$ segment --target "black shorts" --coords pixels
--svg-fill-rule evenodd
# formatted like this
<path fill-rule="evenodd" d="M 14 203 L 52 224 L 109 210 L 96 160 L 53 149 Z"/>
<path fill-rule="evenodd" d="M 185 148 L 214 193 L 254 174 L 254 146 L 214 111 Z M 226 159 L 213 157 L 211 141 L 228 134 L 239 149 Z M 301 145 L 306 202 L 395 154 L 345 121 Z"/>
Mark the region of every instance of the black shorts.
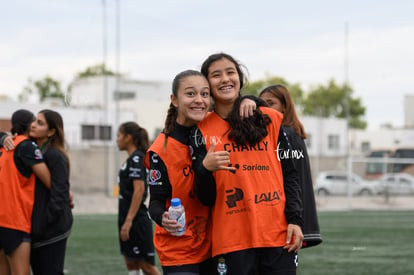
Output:
<path fill-rule="evenodd" d="M 164 275 L 209 275 L 216 274 L 214 262 L 212 258 L 208 259 L 203 262 L 198 264 L 192 264 L 176 266 L 164 266 L 162 267 Z"/>
<path fill-rule="evenodd" d="M 152 222 L 148 216 L 149 215 L 142 215 L 138 219 L 134 219 L 130 231 L 129 235 L 129 239 L 125 242 L 121 240 L 119 234 L 120 248 L 121 254 L 131 261 L 144 260 L 150 264 L 155 265 L 155 255 L 153 241 L 153 237 Z M 119 229 L 123 226 L 119 223 Z"/>
<path fill-rule="evenodd" d="M 217 256 L 213 259 L 217 268 L 218 262 L 221 257 L 223 258 L 227 269 L 226 275 L 245 275 L 249 274 L 270 275 L 276 274 L 281 275 L 295 275 L 298 263 L 298 255 L 294 252 L 288 253 L 288 250 L 281 247 L 276 247 L 272 248 L 257 248 L 233 252 Z"/>
<path fill-rule="evenodd" d="M 23 242 L 31 242 L 31 239 L 29 234 L 25 232 L 17 230 L 1 227 L 0 228 L 0 249 L 3 249 L 5 252 L 5 254 L 10 256 L 19 245 Z"/>

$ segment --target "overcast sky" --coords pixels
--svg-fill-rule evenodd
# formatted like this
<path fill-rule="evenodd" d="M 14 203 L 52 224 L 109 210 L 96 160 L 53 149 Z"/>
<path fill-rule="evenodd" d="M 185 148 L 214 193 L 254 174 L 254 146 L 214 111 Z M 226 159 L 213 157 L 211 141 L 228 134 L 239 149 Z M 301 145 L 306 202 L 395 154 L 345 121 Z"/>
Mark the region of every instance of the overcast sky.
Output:
<path fill-rule="evenodd" d="M 264 78 L 268 75 L 284 77 L 287 81 L 300 83 L 305 91 L 319 84 L 327 84 L 329 79 L 334 79 L 341 85 L 345 79 L 345 49 L 348 48 L 349 82 L 354 90 L 354 96 L 359 97 L 367 108 L 365 117 L 371 129 L 376 129 L 380 123 L 390 122 L 397 126 L 403 126 L 403 101 L 405 95 L 414 95 L 414 0 L 393 0 L 301 1 L 257 0 L 253 1 L 219 0 L 198 1 L 194 0 L 154 0 L 148 1 L 120 0 L 120 71 L 134 79 L 171 81 L 175 74 L 187 68 L 199 69 L 203 60 L 212 53 L 223 51 L 232 55 L 248 68 L 250 81 Z M 76 74 L 89 66 L 102 63 L 104 55 L 103 0 L 97 0 L 0 0 L 1 7 L 0 28 L 0 94 L 8 94 L 15 98 L 27 82 L 27 78 L 38 79 L 48 75 L 61 81 L 65 88 Z M 116 70 L 116 0 L 106 0 L 106 29 L 107 62 L 109 69 Z M 346 43 L 345 28 L 348 24 L 348 38 Z"/>

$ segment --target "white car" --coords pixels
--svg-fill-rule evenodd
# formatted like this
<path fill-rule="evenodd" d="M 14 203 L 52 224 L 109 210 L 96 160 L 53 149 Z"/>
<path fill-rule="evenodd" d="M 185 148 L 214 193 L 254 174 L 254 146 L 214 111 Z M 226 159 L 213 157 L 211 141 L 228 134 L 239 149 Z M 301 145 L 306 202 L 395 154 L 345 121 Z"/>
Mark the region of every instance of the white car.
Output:
<path fill-rule="evenodd" d="M 414 176 L 410 174 L 404 173 L 389 173 L 391 174 L 386 174 L 382 177 L 379 180 L 379 184 L 381 188 L 381 193 L 386 193 L 395 195 L 396 194 L 414 194 Z"/>
<path fill-rule="evenodd" d="M 315 193 L 319 195 L 348 195 L 348 176 L 346 171 L 322 171 L 316 179 L 316 183 L 314 187 Z M 356 174 L 352 173 L 351 176 L 351 193 L 354 195 L 370 195 L 379 194 L 380 189 L 377 182 L 373 181 L 366 181 Z"/>

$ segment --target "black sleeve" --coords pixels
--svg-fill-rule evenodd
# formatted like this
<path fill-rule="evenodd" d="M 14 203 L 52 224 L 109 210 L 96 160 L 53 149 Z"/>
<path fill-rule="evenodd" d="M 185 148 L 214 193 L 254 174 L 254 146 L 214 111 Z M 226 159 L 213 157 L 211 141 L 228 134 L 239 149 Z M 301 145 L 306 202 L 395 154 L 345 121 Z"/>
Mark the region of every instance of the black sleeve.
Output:
<path fill-rule="evenodd" d="M 0 132 L 0 147 L 4 146 L 3 145 L 4 140 L 7 136 L 7 133 L 3 132 Z"/>
<path fill-rule="evenodd" d="M 43 162 L 43 158 L 42 154 L 40 150 L 34 142 L 30 140 L 24 140 L 15 147 L 14 155 L 14 159 L 16 164 L 16 166 L 20 173 L 26 177 L 30 177 L 33 172 L 32 167 L 35 165 Z"/>
<path fill-rule="evenodd" d="M 154 152 L 150 151 L 149 154 L 150 166 L 149 185 L 150 193 L 149 212 L 151 217 L 158 225 L 162 226 L 162 216 L 166 209 L 166 203 L 168 199 L 171 199 L 172 195 L 172 188 L 169 179 L 167 169 L 161 158 Z"/>
<path fill-rule="evenodd" d="M 197 127 L 194 127 L 191 131 L 190 141 L 192 164 L 195 174 L 195 189 L 197 196 L 201 203 L 207 206 L 212 206 L 215 204 L 216 196 L 216 183 L 212 172 L 208 171 L 203 165 L 202 163 L 207 153 L 204 139 L 201 133 Z"/>
<path fill-rule="evenodd" d="M 251 100 L 255 101 L 257 107 L 268 107 L 268 105 L 265 101 L 258 97 L 253 95 L 244 95 L 246 96 L 242 96 L 242 100 L 246 98 Z"/>
<path fill-rule="evenodd" d="M 215 204 L 216 196 L 216 183 L 212 172 L 208 171 L 201 163 L 199 166 L 194 168 L 195 174 L 195 188 L 197 196 L 201 203 L 207 206 L 212 206 Z"/>
<path fill-rule="evenodd" d="M 43 161 L 43 156 L 40 150 L 35 142 L 30 140 L 25 140 L 18 145 L 19 149 L 19 156 L 28 167 L 31 167 L 36 164 L 44 162 Z"/>
<path fill-rule="evenodd" d="M 289 224 L 296 224 L 303 227 L 303 217 L 302 213 L 303 211 L 301 195 L 301 190 L 299 182 L 299 174 L 291 157 L 287 157 L 281 158 L 281 163 L 284 181 L 284 186 L 286 197 L 285 213 L 287 220 Z M 279 132 L 278 144 L 280 144 L 279 148 L 283 150 L 287 150 L 292 151 L 291 145 L 287 135 L 283 129 L 282 126 Z"/>
<path fill-rule="evenodd" d="M 62 152 L 54 149 L 48 149 L 45 155 L 45 162 L 48 167 L 51 174 L 51 180 L 50 199 L 48 203 L 47 210 L 47 215 L 49 224 L 54 222 L 59 216 L 64 215 L 65 210 L 70 206 L 69 197 L 69 165 L 68 161 Z"/>

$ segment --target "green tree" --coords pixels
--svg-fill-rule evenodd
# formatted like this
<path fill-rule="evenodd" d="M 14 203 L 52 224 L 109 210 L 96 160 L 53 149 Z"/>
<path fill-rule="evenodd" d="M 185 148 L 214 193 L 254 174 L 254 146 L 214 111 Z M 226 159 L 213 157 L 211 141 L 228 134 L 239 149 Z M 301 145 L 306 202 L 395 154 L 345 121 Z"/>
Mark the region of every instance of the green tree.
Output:
<path fill-rule="evenodd" d="M 117 74 L 107 68 L 105 64 L 101 63 L 102 64 L 99 64 L 87 67 L 85 70 L 80 72 L 76 74 L 75 79 L 85 78 L 95 76 L 108 75 L 113 76 Z"/>
<path fill-rule="evenodd" d="M 280 84 L 284 85 L 289 91 L 297 108 L 301 107 L 303 99 L 303 91 L 298 83 L 294 83 L 292 84 L 285 80 L 284 78 L 276 76 L 268 76 L 264 79 L 259 80 L 250 82 L 243 88 L 243 95 L 254 95 L 258 96 L 259 93 L 265 88 L 271 85 Z"/>
<path fill-rule="evenodd" d="M 57 98 L 63 101 L 66 93 L 62 90 L 60 82 L 56 80 L 49 76 L 43 77 L 45 78 L 34 81 L 29 78 L 28 80 L 28 84 L 24 87 L 22 91 L 18 96 L 20 101 L 27 101 L 29 96 L 36 93 L 38 96 L 41 103 L 47 98 Z"/>
<path fill-rule="evenodd" d="M 361 99 L 352 97 L 353 89 L 349 86 L 345 85 L 337 85 L 334 80 L 330 80 L 326 86 L 320 85 L 310 90 L 306 95 L 303 102 L 303 114 L 324 117 L 329 117 L 333 116 L 339 118 L 346 118 L 347 108 L 349 112 L 349 127 L 361 129 L 365 129 L 368 123 L 361 118 L 365 113 L 365 107 L 362 106 Z M 346 107 L 348 102 L 348 108 Z"/>

